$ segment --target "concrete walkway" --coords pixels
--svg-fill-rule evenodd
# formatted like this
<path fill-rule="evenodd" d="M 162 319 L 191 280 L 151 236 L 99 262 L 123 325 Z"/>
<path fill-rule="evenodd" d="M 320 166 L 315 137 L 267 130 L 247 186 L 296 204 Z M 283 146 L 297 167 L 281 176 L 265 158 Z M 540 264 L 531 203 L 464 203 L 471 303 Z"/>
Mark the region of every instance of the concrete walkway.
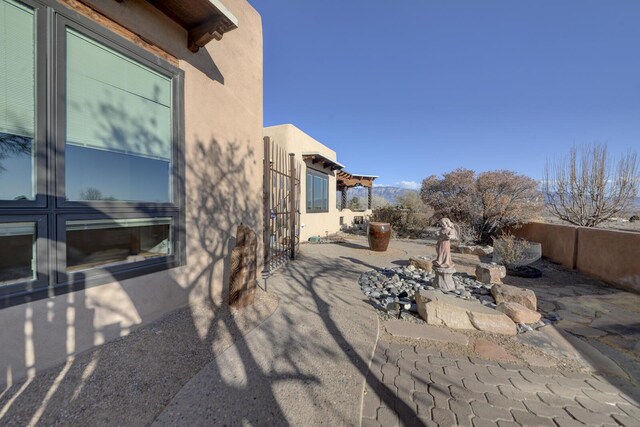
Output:
<path fill-rule="evenodd" d="M 410 255 L 428 255 L 432 249 L 417 241 L 393 241 L 387 253 L 369 252 L 364 238 L 355 238 L 344 244 L 305 244 L 300 258 L 269 278 L 268 287 L 281 301 L 272 316 L 210 363 L 190 380 L 156 419 L 155 425 L 319 425 L 345 425 L 492 426 L 543 425 L 558 426 L 589 425 L 640 425 L 640 410 L 631 368 L 615 381 L 591 372 L 576 372 L 486 360 L 467 354 L 441 351 L 406 341 L 391 341 L 385 331 L 378 337 L 379 317 L 360 291 L 357 280 L 361 273 L 372 268 L 405 265 Z M 584 287 L 600 302 L 604 296 L 610 304 L 635 317 L 634 303 L 622 304 L 636 296 L 585 283 Z M 557 302 L 555 283 L 541 281 L 542 311 L 556 310 L 558 306 L 544 303 L 546 290 Z M 458 270 L 471 270 L 478 260 L 458 257 Z M 616 335 L 635 346 L 636 334 Z M 561 308 L 575 310 L 573 301 L 568 297 Z M 562 280 L 575 278 L 568 273 Z"/>
<path fill-rule="evenodd" d="M 268 290 L 275 293 L 280 300 L 279 307 L 272 316 L 209 364 L 188 382 L 156 420 L 155 425 L 213 425 L 249 423 L 255 425 L 305 424 L 356 425 L 360 423 L 363 386 L 378 335 L 378 317 L 357 286 L 357 280 L 361 272 L 371 268 L 370 262 L 380 265 L 407 258 L 406 252 L 392 248 L 382 256 L 365 250 L 359 251 L 359 259 L 351 258 L 354 249 L 348 245 L 322 244 L 304 245 L 301 257 L 273 275 L 268 282 Z"/>

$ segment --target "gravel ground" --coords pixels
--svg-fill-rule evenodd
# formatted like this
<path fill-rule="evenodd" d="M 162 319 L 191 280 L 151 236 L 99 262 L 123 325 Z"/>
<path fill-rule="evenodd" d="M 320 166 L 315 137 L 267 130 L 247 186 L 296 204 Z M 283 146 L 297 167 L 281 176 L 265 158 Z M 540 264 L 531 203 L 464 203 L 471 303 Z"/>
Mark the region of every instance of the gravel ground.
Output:
<path fill-rule="evenodd" d="M 34 377 L 16 384 L 0 394 L 0 425 L 76 425 L 80 426 L 123 425 L 149 425 L 188 380 L 238 339 L 267 319 L 277 309 L 278 301 L 274 295 L 257 289 L 255 304 L 241 311 L 230 309 L 225 303 L 218 306 L 187 307 L 177 310 L 158 321 L 140 328 L 128 335 L 76 356 L 65 364 L 39 373 Z"/>

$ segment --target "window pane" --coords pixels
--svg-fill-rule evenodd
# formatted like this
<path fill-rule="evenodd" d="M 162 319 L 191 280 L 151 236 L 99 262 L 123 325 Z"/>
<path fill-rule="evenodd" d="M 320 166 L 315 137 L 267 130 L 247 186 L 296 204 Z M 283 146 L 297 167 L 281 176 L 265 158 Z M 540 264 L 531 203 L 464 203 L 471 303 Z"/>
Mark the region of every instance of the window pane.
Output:
<path fill-rule="evenodd" d="M 36 272 L 35 268 L 36 264 L 35 248 L 36 238 L 36 227 L 34 222 L 24 222 L 22 223 L 0 223 L 0 285 L 18 281 L 31 280 L 36 279 Z"/>
<path fill-rule="evenodd" d="M 34 11 L 18 2 L 10 0 L 0 0 L 0 200 L 33 200 L 35 195 L 34 162 L 35 157 L 34 142 L 35 104 L 35 58 Z"/>
<path fill-rule="evenodd" d="M 172 218 L 154 218 L 144 219 L 115 219 L 66 221 L 67 271 L 76 271 L 96 267 L 142 261 L 148 259 L 172 254 L 171 239 Z"/>
<path fill-rule="evenodd" d="M 322 181 L 321 177 L 315 176 L 314 177 L 314 209 L 322 210 Z"/>
<path fill-rule="evenodd" d="M 309 174 L 306 174 L 306 202 L 307 210 L 311 210 L 313 207 L 313 175 Z"/>
<path fill-rule="evenodd" d="M 322 194 L 323 198 L 323 210 L 328 210 L 328 179 L 323 177 L 322 179 L 323 183 L 323 190 Z"/>
<path fill-rule="evenodd" d="M 170 178 L 172 155 L 172 87 L 170 79 L 78 32 L 68 28 L 67 33 L 67 121 L 66 162 L 66 197 L 71 200 L 85 200 L 88 194 L 92 200 L 113 200 L 167 202 L 171 200 Z"/>
<path fill-rule="evenodd" d="M 68 200 L 110 200 L 160 202 L 168 202 L 171 171 L 169 162 L 110 151 L 100 150 L 66 144 L 66 195 Z"/>

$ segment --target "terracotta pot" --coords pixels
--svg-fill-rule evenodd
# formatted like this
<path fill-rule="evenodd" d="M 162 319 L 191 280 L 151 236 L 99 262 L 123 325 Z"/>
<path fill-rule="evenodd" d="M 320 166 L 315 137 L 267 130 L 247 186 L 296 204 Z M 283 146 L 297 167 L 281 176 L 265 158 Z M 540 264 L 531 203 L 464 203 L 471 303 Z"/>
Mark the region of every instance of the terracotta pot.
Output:
<path fill-rule="evenodd" d="M 374 251 L 380 251 L 382 252 L 387 250 L 391 236 L 391 225 L 388 223 L 374 222 L 370 222 L 368 226 L 368 236 L 369 248 Z"/>

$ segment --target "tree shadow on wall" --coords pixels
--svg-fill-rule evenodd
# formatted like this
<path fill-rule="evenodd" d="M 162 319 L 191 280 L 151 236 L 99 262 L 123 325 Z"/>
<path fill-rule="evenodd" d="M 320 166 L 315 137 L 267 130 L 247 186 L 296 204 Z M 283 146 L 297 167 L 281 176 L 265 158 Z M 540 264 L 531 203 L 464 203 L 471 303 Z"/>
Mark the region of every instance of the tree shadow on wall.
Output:
<path fill-rule="evenodd" d="M 0 391 L 0 419 L 2 423 L 33 424 L 79 423 L 150 424 L 189 379 L 210 362 L 232 342 L 247 332 L 247 325 L 239 324 L 226 303 L 230 251 L 234 247 L 236 227 L 242 222 L 260 234 L 262 209 L 261 185 L 256 186 L 254 180 L 261 179 L 261 160 L 251 148 L 252 143 L 220 142 L 215 139 L 204 140 L 196 137 L 188 145 L 184 175 L 186 187 L 185 229 L 188 265 L 127 280 L 126 286 L 115 284 L 10 308 L 16 321 L 2 328 L 2 336 L 21 336 L 18 346 L 2 348 L 3 376 L 12 385 Z M 256 394 L 272 408 L 271 419 L 283 421 L 284 416 L 270 386 L 281 379 L 313 383 L 314 377 L 289 372 L 282 375 L 261 370 L 251 350 L 247 349 L 240 354 L 243 369 L 253 374 L 245 386 L 228 385 L 223 394 L 237 400 L 249 393 Z M 188 305 L 137 331 L 137 325 L 154 321 L 167 313 L 163 310 Z M 17 380 L 21 372 L 29 372 L 30 379 Z M 154 142 L 153 134 L 136 141 Z M 93 347 L 94 343 L 111 340 L 106 346 Z M 264 310 L 264 307 L 248 307 L 247 312 Z M 258 312 L 255 317 L 264 318 L 270 313 Z M 108 295 L 96 295 L 97 291 L 108 291 Z M 224 378 L 224 372 L 218 372 L 217 377 Z M 127 338 L 116 339 L 133 331 Z M 146 132 L 142 126 L 137 132 Z"/>

